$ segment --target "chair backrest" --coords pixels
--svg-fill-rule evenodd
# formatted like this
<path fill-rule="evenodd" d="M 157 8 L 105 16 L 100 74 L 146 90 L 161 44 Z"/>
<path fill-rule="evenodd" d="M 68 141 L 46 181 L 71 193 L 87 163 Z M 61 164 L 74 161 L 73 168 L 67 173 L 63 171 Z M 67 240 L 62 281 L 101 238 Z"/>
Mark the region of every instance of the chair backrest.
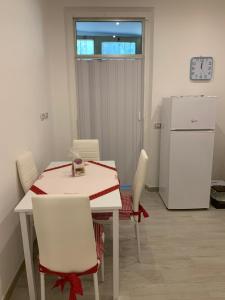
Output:
<path fill-rule="evenodd" d="M 137 167 L 135 174 L 132 188 L 133 190 L 133 209 L 134 211 L 138 211 L 141 195 L 142 191 L 144 187 L 146 178 L 148 163 L 148 156 L 145 150 L 143 149 L 142 148 L 140 155 Z"/>
<path fill-rule="evenodd" d="M 82 159 L 87 161 L 90 160 L 100 160 L 100 154 L 99 145 L 99 141 L 96 139 L 76 139 L 78 140 L 73 140 L 73 149 L 80 154 L 80 155 Z"/>
<path fill-rule="evenodd" d="M 22 154 L 22 155 L 18 157 L 17 162 L 16 160 L 18 172 L 21 184 L 25 193 L 28 191 L 34 182 L 38 177 L 38 173 L 33 157 L 32 153 L 29 151 L 27 151 Z"/>
<path fill-rule="evenodd" d="M 71 195 L 37 195 L 32 198 L 34 222 L 37 238 L 39 250 L 39 257 L 41 265 L 53 271 L 63 272 L 67 273 L 72 272 L 82 272 L 87 270 L 96 265 L 97 263 L 96 247 L 90 205 L 90 201 L 87 196 Z"/>

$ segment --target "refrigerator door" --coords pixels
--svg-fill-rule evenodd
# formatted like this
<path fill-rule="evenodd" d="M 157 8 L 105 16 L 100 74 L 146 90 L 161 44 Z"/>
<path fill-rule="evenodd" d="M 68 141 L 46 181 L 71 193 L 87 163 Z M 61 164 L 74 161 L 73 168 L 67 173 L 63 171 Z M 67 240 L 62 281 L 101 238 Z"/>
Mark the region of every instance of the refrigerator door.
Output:
<path fill-rule="evenodd" d="M 213 154 L 214 135 L 214 131 L 175 131 L 170 133 L 170 143 L 169 182 L 168 209 L 192 209 L 209 208 L 210 198 L 210 192 L 211 178 Z"/>
<path fill-rule="evenodd" d="M 210 129 L 214 130 L 215 128 L 216 106 L 216 102 L 215 97 L 172 97 L 171 100 L 171 127 L 170 125 L 171 130 L 195 130 Z"/>

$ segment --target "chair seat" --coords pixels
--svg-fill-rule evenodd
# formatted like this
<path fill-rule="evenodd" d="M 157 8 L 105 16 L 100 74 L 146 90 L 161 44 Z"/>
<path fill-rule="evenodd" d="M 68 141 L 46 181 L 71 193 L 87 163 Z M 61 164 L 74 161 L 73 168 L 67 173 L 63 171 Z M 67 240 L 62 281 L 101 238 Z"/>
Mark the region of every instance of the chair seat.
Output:
<path fill-rule="evenodd" d="M 149 216 L 148 212 L 144 209 L 142 205 L 139 205 L 139 210 L 136 212 L 133 211 L 132 207 L 133 199 L 132 201 L 132 196 L 130 193 L 126 192 L 121 192 L 121 196 L 122 208 L 123 209 L 119 210 L 119 216 L 120 220 L 128 220 L 132 217 L 130 216 L 138 217 L 138 222 L 142 221 L 141 220 L 141 214 L 143 214 L 144 218 L 150 217 Z M 94 220 L 99 221 L 104 221 L 108 220 L 112 217 L 112 213 L 108 212 L 110 213 L 93 213 L 92 216 Z"/>
<path fill-rule="evenodd" d="M 146 211 L 144 210 L 142 206 L 141 205 L 138 212 L 134 212 L 132 208 L 132 196 L 130 193 L 126 192 L 121 192 L 121 196 L 122 208 L 123 209 L 119 210 L 119 214 L 120 220 L 126 220 L 130 219 L 131 216 L 139 215 L 145 211 L 144 217 L 147 217 L 148 215 Z M 112 213 L 93 213 L 92 216 L 94 220 L 96 220 L 103 221 L 108 220 L 112 217 Z"/>

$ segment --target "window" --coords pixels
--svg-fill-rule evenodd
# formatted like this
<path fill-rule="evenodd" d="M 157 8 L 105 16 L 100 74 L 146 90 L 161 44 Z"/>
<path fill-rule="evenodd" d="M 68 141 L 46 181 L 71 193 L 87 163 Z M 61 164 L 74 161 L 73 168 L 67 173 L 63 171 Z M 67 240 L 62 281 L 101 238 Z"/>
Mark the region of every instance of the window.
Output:
<path fill-rule="evenodd" d="M 75 22 L 76 42 L 76 55 L 82 57 L 82 55 L 89 56 L 106 56 L 104 57 L 111 56 L 129 56 L 139 55 L 143 54 L 142 49 L 142 40 L 143 30 L 142 21 L 137 20 L 123 21 L 113 20 L 105 21 L 84 21 L 80 20 Z"/>
<path fill-rule="evenodd" d="M 93 55 L 94 53 L 94 40 L 78 39 L 77 40 L 77 54 L 80 55 Z"/>
<path fill-rule="evenodd" d="M 135 55 L 136 51 L 135 53 L 136 43 L 134 42 L 103 42 L 101 51 L 102 55 Z"/>

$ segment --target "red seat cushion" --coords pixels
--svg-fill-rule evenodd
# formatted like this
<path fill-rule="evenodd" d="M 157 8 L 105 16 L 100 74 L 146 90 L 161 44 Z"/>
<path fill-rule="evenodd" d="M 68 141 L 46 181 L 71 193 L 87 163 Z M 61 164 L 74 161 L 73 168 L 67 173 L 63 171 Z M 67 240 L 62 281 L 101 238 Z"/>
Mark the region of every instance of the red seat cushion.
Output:
<path fill-rule="evenodd" d="M 121 195 L 122 209 L 119 210 L 119 215 L 120 219 L 124 220 L 125 219 L 129 219 L 132 212 L 132 197 L 130 193 L 126 192 L 121 192 Z M 101 221 L 107 220 L 112 217 L 112 213 L 108 212 L 110 213 L 93 213 L 92 216 L 95 220 L 103 220 Z"/>
<path fill-rule="evenodd" d="M 121 192 L 121 196 L 122 208 L 119 212 L 120 219 L 129 219 L 132 213 L 132 195 L 128 192 Z"/>
<path fill-rule="evenodd" d="M 102 221 L 108 220 L 112 217 L 112 213 L 108 212 L 110 213 L 105 212 L 107 213 L 92 213 L 92 215 L 93 219 L 97 221 L 97 220 Z"/>

